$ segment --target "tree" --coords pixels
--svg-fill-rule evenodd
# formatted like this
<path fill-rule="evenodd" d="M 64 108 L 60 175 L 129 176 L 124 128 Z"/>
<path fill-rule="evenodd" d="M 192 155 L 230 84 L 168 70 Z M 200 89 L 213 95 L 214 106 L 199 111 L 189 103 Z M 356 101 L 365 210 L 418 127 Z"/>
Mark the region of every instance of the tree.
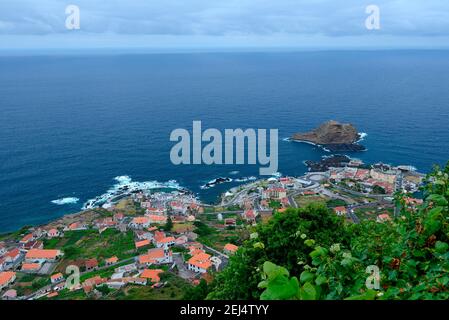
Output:
<path fill-rule="evenodd" d="M 184 295 L 183 300 L 204 300 L 209 292 L 209 288 L 207 282 L 203 279 L 202 278 L 200 282 L 197 286 L 191 287 L 189 287 L 186 291 Z"/>
<path fill-rule="evenodd" d="M 386 190 L 382 187 L 377 185 L 375 185 L 372 190 L 372 193 L 375 194 L 386 194 Z"/>
<path fill-rule="evenodd" d="M 168 217 L 166 224 L 165 224 L 163 229 L 168 232 L 172 230 L 173 228 L 173 223 L 171 217 Z"/>
<path fill-rule="evenodd" d="M 207 299 L 231 299 L 242 300 L 259 298 L 261 293 L 258 287 L 261 275 L 260 271 L 267 260 L 285 267 L 293 273 L 299 273 L 303 270 L 303 266 L 297 262 L 309 260 L 303 239 L 307 235 L 312 235 L 323 243 L 329 244 L 336 240 L 345 243 L 349 243 L 349 237 L 344 235 L 344 220 L 321 204 L 314 204 L 304 208 L 296 209 L 290 208 L 281 214 L 277 213 L 265 224 L 259 225 L 250 240 L 246 241 L 242 247 L 235 255 L 231 257 L 227 268 L 217 275 L 211 286 L 211 292 Z"/>

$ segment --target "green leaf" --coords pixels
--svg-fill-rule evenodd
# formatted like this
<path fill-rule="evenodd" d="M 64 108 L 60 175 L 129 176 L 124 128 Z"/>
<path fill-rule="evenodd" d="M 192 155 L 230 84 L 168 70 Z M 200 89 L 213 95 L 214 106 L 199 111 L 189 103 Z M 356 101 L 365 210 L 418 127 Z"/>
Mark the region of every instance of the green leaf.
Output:
<path fill-rule="evenodd" d="M 288 270 L 269 261 L 266 261 L 263 266 L 263 272 L 267 275 L 269 280 L 273 279 L 279 276 L 289 276 L 289 274 Z"/>
<path fill-rule="evenodd" d="M 285 300 L 293 298 L 296 296 L 299 289 L 299 284 L 297 278 L 293 277 L 289 280 L 286 276 L 280 275 L 268 283 L 267 289 L 261 294 L 260 299 L 263 300 Z"/>
<path fill-rule="evenodd" d="M 435 203 L 439 206 L 446 206 L 448 205 L 448 201 L 446 200 L 444 196 L 437 194 L 432 194 L 426 198 L 427 201 L 431 201 Z"/>
<path fill-rule="evenodd" d="M 377 294 L 378 293 L 374 290 L 370 289 L 364 293 L 360 295 L 357 295 L 346 298 L 345 300 L 374 300 Z"/>
<path fill-rule="evenodd" d="M 264 281 L 259 282 L 258 287 L 259 288 L 267 288 L 269 282 L 266 280 L 262 280 Z"/>
<path fill-rule="evenodd" d="M 320 256 L 325 256 L 327 254 L 327 250 L 324 248 L 319 246 L 315 248 L 315 250 L 310 253 L 310 256 L 314 259 Z"/>
<path fill-rule="evenodd" d="M 323 284 L 328 282 L 326 281 L 328 281 L 326 277 L 322 275 L 320 275 L 316 278 L 315 283 L 319 286 Z"/>
<path fill-rule="evenodd" d="M 304 244 L 310 247 L 312 247 L 315 243 L 315 241 L 311 239 L 308 239 L 304 241 Z"/>
<path fill-rule="evenodd" d="M 442 254 L 448 251 L 449 245 L 447 243 L 439 241 L 437 241 L 435 245 L 435 249 L 438 253 Z"/>
<path fill-rule="evenodd" d="M 299 294 L 301 300 L 314 300 L 318 297 L 316 297 L 316 292 L 315 288 L 311 283 L 307 282 L 301 287 Z"/>

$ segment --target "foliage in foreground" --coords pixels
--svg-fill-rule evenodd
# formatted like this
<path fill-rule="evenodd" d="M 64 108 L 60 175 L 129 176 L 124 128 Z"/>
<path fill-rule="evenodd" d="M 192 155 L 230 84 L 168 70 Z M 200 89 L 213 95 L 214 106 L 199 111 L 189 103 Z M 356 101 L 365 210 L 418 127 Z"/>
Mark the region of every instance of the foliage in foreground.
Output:
<path fill-rule="evenodd" d="M 207 299 L 301 299 L 305 300 L 324 299 L 449 299 L 449 293 L 449 163 L 444 169 L 436 168 L 428 177 L 423 189 L 425 200 L 422 205 L 414 209 L 408 207 L 402 194 L 397 195 L 399 215 L 391 222 L 381 223 L 367 221 L 354 225 L 346 225 L 325 208 L 313 205 L 305 209 L 290 209 L 282 214 L 275 214 L 270 222 L 257 228 L 255 235 L 232 257 L 229 265 L 222 273 L 218 274 Z M 371 274 L 378 269 L 379 274 Z"/>

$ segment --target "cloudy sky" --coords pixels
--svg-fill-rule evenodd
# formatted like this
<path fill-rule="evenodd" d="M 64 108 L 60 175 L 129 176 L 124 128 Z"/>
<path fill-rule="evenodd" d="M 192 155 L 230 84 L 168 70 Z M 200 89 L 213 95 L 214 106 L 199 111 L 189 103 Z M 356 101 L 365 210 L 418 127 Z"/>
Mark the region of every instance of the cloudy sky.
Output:
<path fill-rule="evenodd" d="M 373 48 L 398 47 L 449 48 L 449 0 L 231 0 L 5 0 L 0 0 L 0 49 L 93 48 L 150 48 L 155 49 L 172 48 L 176 49 L 203 48 L 244 48 L 249 47 L 280 48 Z M 70 30 L 66 28 L 66 7 L 72 4 L 80 8 L 80 30 Z M 377 5 L 380 10 L 380 30 L 368 30 L 365 25 L 368 15 L 365 11 L 368 5 Z"/>

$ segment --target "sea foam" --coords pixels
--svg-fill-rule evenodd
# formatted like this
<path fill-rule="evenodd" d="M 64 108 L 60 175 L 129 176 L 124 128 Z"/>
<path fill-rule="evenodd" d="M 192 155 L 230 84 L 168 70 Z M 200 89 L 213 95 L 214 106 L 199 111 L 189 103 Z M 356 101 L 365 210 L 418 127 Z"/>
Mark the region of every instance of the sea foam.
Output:
<path fill-rule="evenodd" d="M 51 203 L 58 205 L 74 204 L 78 202 L 79 200 L 79 198 L 73 197 L 65 197 L 60 199 L 52 200 Z"/>
<path fill-rule="evenodd" d="M 122 176 L 118 176 L 114 178 L 117 183 L 112 186 L 107 192 L 101 195 L 89 200 L 83 205 L 82 209 L 85 210 L 94 208 L 102 206 L 103 204 L 110 203 L 117 199 L 127 196 L 137 192 L 149 192 L 156 189 L 164 189 L 185 190 L 179 184 L 176 180 L 170 180 L 166 182 L 152 181 L 146 181 L 142 182 L 134 181 L 127 174 Z"/>

